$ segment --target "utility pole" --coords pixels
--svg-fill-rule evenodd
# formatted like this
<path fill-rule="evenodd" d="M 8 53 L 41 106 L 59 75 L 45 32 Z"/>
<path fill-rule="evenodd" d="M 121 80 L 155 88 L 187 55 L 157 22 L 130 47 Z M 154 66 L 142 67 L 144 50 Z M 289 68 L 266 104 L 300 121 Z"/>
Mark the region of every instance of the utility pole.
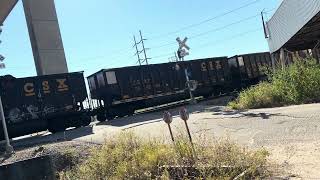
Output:
<path fill-rule="evenodd" d="M 4 112 L 2 103 L 1 94 L 0 95 L 0 116 L 2 123 L 4 135 L 6 143 L 6 148 L 5 146 L 6 152 L 6 153 L 10 154 L 13 153 L 14 150 L 10 143 L 10 141 L 7 128 Z M 5 68 L 5 67 L 4 63 L 1 62 L 5 59 L 4 56 L 0 55 L 1 57 L 0 62 L 1 60 L 0 66 L 1 68 Z M 0 27 L 0 36 L 2 32 L 2 30 L 1 25 Z M 1 40 L 0 42 L 1 44 Z M 1 91 L 0 93 L 2 93 Z"/>
<path fill-rule="evenodd" d="M 267 29 L 264 18 L 264 12 L 265 14 L 264 10 L 262 11 L 261 12 L 261 18 L 263 26 L 264 33 L 265 37 L 266 40 L 267 38 L 268 40 L 269 36 L 267 32 L 267 31 L 266 27 Z"/>
<path fill-rule="evenodd" d="M 147 49 L 148 51 L 148 48 L 145 48 L 144 41 L 148 40 L 143 38 L 141 30 L 139 30 L 140 37 L 140 41 L 138 42 L 137 43 L 136 39 L 134 35 L 134 46 L 132 47 L 135 47 L 136 52 L 135 56 L 136 54 L 138 58 L 138 61 L 139 65 L 143 65 L 144 62 L 147 66 L 149 64 L 148 61 L 152 58 L 148 58 L 146 52 Z M 144 58 L 140 58 L 140 54 L 142 53 L 144 54 Z M 142 46 L 142 50 L 139 50 L 139 45 Z"/>

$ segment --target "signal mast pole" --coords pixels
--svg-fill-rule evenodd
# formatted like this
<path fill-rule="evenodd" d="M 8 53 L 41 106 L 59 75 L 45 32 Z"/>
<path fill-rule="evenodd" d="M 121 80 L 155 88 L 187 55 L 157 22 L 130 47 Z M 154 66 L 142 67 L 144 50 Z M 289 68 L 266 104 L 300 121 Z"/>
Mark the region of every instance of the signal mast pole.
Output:
<path fill-rule="evenodd" d="M 6 153 L 11 154 L 14 150 L 12 146 L 10 145 L 10 141 L 9 137 L 6 123 L 5 118 L 3 107 L 1 96 L 1 93 L 0 95 L 0 116 L 2 123 L 3 130 L 6 143 L 6 148 L 5 146 L 6 152 Z M 0 61 L 3 61 L 4 59 L 5 58 L 1 55 L 0 54 L 1 58 Z M 2 29 L 0 25 L 0 34 L 2 33 Z M 3 63 L 0 64 L 3 68 L 5 67 Z M 1 44 L 1 40 L 0 42 Z"/>
<path fill-rule="evenodd" d="M 188 39 L 186 36 L 182 41 L 178 36 L 176 39 L 177 43 L 178 41 L 179 47 L 177 53 L 180 60 L 180 61 L 184 61 L 184 57 L 190 54 L 189 53 L 187 50 L 190 50 L 189 46 L 185 45 Z M 187 67 L 184 67 L 185 76 L 186 78 L 187 88 L 188 88 L 191 101 L 191 104 L 196 104 L 196 101 L 192 92 L 190 82 L 191 82 L 188 75 Z"/>

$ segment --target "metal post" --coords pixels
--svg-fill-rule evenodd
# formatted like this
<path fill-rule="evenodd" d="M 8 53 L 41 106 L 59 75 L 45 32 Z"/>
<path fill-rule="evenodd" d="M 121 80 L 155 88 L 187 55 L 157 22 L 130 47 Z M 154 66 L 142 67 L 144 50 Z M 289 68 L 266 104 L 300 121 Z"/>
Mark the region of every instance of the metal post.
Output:
<path fill-rule="evenodd" d="M 2 124 L 5 138 L 6 142 L 6 153 L 10 153 L 11 154 L 14 150 L 12 146 L 10 145 L 10 141 L 8 133 L 5 119 L 3 107 L 1 97 L 0 95 L 0 111 Z"/>
<path fill-rule="evenodd" d="M 191 144 L 194 157 L 197 159 L 197 157 L 196 153 L 192 139 L 191 133 L 188 126 L 187 121 L 189 118 L 189 114 L 186 108 L 185 109 L 184 107 L 180 109 L 179 112 L 180 118 L 184 121 L 188 135 L 190 143 Z"/>
<path fill-rule="evenodd" d="M 178 57 L 176 52 L 174 52 L 175 57 L 175 61 L 178 62 Z"/>
<path fill-rule="evenodd" d="M 174 143 L 174 138 L 171 127 L 170 123 L 168 123 L 168 126 L 171 138 Z"/>
<path fill-rule="evenodd" d="M 274 73 L 276 69 L 275 58 L 275 53 L 271 53 L 272 67 Z"/>
<path fill-rule="evenodd" d="M 284 48 L 281 48 L 280 51 L 280 59 L 282 70 L 284 70 L 286 62 L 285 61 L 285 53 Z"/>
<path fill-rule="evenodd" d="M 187 69 L 185 66 L 184 72 L 185 70 L 185 75 L 187 84 L 190 97 L 191 101 L 191 104 L 196 104 L 196 102 L 192 92 L 191 89 L 189 82 L 188 71 L 187 73 Z M 183 57 L 182 60 L 184 61 Z"/>
<path fill-rule="evenodd" d="M 172 131 L 170 124 L 172 123 L 172 116 L 170 112 L 166 111 L 165 111 L 163 115 L 163 118 L 164 122 L 168 124 L 168 126 L 171 138 L 174 143 L 174 139 Z"/>

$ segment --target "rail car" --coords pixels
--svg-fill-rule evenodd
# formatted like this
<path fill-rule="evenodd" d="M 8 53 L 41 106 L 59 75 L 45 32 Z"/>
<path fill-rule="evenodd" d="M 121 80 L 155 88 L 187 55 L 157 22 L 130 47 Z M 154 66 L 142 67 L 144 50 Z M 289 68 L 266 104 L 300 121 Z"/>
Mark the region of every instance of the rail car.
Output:
<path fill-rule="evenodd" d="M 230 69 L 230 75 L 232 78 L 232 87 L 234 87 L 238 89 L 245 88 L 258 83 L 262 80 L 265 80 L 266 76 L 265 71 L 269 71 L 272 66 L 272 62 L 271 57 L 269 52 L 262 52 L 260 53 L 255 53 L 239 55 L 231 57 L 228 60 L 229 67 Z"/>
<path fill-rule="evenodd" d="M 8 75 L 0 77 L 0 85 L 1 95 L 5 117 L 9 134 L 11 138 L 41 131 L 48 130 L 54 133 L 56 132 L 63 131 L 69 127 L 75 127 L 86 126 L 91 122 L 91 118 L 88 114 L 88 110 L 84 108 L 83 103 L 87 97 L 87 94 L 83 72 L 77 72 L 71 73 L 40 76 L 34 77 L 18 78 Z M 4 139 L 3 134 L 2 123 L 0 126 L 0 139 Z"/>
<path fill-rule="evenodd" d="M 108 69 L 103 69 L 87 77 L 91 98 L 97 100 L 99 105 L 95 110 L 98 121 L 103 121 L 117 117 L 121 117 L 133 114 L 135 110 L 173 102 L 180 100 L 187 99 L 189 96 L 186 86 L 186 77 L 183 69 L 187 69 L 189 79 L 193 80 L 197 82 L 197 88 L 192 92 L 196 96 L 201 96 L 206 97 L 222 93 L 226 93 L 244 88 L 257 83 L 265 76 L 262 67 L 267 67 L 271 65 L 271 60 L 269 52 L 263 53 L 247 54 L 230 57 L 232 58 L 223 57 L 200 59 L 187 61 L 148 65 Z"/>

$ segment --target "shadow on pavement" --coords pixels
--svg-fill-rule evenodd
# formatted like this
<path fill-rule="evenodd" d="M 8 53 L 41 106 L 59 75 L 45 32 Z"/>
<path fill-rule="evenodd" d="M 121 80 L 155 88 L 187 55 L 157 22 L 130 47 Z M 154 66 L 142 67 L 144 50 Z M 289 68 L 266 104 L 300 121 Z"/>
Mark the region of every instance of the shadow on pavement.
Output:
<path fill-rule="evenodd" d="M 296 117 L 283 114 L 279 113 L 275 113 L 257 112 L 252 112 L 236 110 L 224 110 L 216 108 L 211 111 L 212 113 L 213 111 L 213 115 L 222 115 L 225 117 L 219 118 L 209 118 L 212 119 L 216 119 L 233 118 L 239 118 L 243 117 L 254 118 L 269 119 L 274 116 L 277 117 L 282 117 L 299 118 L 304 118 L 302 117 Z"/>
<path fill-rule="evenodd" d="M 93 131 L 92 126 L 86 126 L 88 127 L 83 127 L 75 129 L 70 129 L 63 132 L 61 132 L 53 134 L 46 132 L 48 133 L 43 132 L 38 134 L 34 136 L 29 135 L 17 138 L 14 139 L 11 143 L 15 150 L 16 149 L 34 146 L 35 145 L 50 143 L 57 142 L 69 141 L 74 139 L 92 134 L 93 134 Z"/>
<path fill-rule="evenodd" d="M 205 108 L 204 106 L 199 104 L 200 105 L 189 105 L 171 108 L 158 109 L 158 110 L 152 112 L 140 113 L 131 116 L 120 118 L 115 119 L 110 121 L 102 122 L 97 123 L 97 125 L 106 125 L 120 127 L 121 127 L 134 124 L 137 124 L 133 126 L 135 127 L 143 125 L 162 121 L 163 112 L 165 111 L 169 111 L 173 117 L 175 117 L 179 116 L 179 109 L 182 107 L 187 107 L 189 113 L 197 113 L 202 112 L 206 109 Z"/>
<path fill-rule="evenodd" d="M 201 102 L 195 105 L 182 105 L 178 107 L 177 106 L 171 107 L 167 107 L 159 109 L 153 110 L 155 111 L 150 111 L 142 113 L 134 114 L 136 115 L 120 118 L 118 118 L 110 121 L 102 122 L 97 123 L 96 125 L 107 125 L 112 126 L 121 127 L 129 125 L 134 125 L 130 127 L 130 128 L 153 123 L 162 121 L 163 112 L 165 111 L 169 111 L 173 117 L 175 117 L 179 116 L 179 110 L 181 107 L 185 107 L 188 109 L 189 113 L 194 114 L 204 112 L 217 111 L 222 111 L 224 108 L 224 106 L 215 106 L 211 105 L 211 106 L 207 105 L 207 102 Z"/>

